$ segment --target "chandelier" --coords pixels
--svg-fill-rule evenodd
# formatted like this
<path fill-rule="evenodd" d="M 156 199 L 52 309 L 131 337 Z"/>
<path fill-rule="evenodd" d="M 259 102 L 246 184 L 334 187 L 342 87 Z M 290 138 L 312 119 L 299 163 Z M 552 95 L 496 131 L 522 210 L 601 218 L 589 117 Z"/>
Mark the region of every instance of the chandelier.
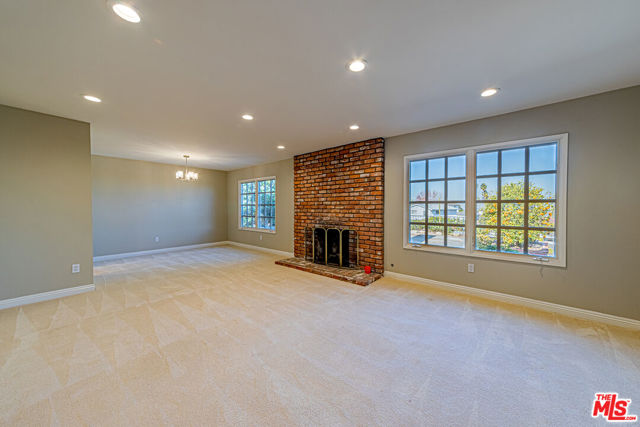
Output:
<path fill-rule="evenodd" d="M 176 179 L 180 181 L 197 181 L 198 179 L 198 173 L 191 171 L 189 171 L 188 166 L 188 160 L 190 156 L 188 155 L 182 155 L 185 159 L 185 166 L 184 170 L 180 170 L 176 171 Z"/>

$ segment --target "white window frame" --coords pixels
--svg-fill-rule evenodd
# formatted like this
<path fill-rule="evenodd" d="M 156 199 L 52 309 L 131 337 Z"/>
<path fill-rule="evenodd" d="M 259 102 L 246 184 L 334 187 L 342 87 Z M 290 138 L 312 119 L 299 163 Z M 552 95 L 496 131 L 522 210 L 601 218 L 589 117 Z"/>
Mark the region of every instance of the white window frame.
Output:
<path fill-rule="evenodd" d="M 237 201 L 238 213 L 237 217 L 238 223 L 238 229 L 244 231 L 251 231 L 255 232 L 276 234 L 278 224 L 277 217 L 277 190 L 278 188 L 276 176 L 266 176 L 268 177 L 263 177 L 239 180 L 237 186 L 238 203 Z M 258 181 L 274 180 L 276 184 L 275 198 L 276 212 L 275 214 L 276 222 L 274 230 L 257 227 L 259 223 L 258 218 L 259 207 L 258 202 Z M 248 182 L 255 182 L 255 195 L 256 217 L 255 215 L 256 223 L 256 227 L 242 227 L 242 212 L 241 208 L 242 204 L 241 191 L 241 185 Z"/>
<path fill-rule="evenodd" d="M 568 133 L 481 145 L 457 149 L 404 156 L 403 209 L 403 249 L 427 252 L 434 252 L 453 255 L 484 258 L 496 260 L 518 262 L 559 267 L 566 267 L 566 250 L 567 244 L 566 235 L 567 187 L 568 146 Z M 476 213 L 476 153 L 496 149 L 502 149 L 541 144 L 557 142 L 556 199 L 556 235 L 555 250 L 557 255 L 555 258 L 530 255 L 483 251 L 475 249 Z M 439 246 L 413 244 L 409 243 L 409 191 L 410 183 L 409 179 L 410 161 L 466 154 L 465 244 L 465 248 L 455 248 Z"/>

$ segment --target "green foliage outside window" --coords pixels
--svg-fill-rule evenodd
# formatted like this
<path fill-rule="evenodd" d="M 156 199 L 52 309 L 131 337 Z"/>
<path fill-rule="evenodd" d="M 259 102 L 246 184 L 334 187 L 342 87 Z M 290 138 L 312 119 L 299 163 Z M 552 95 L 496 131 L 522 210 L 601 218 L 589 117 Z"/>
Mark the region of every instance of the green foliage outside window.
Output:
<path fill-rule="evenodd" d="M 528 215 L 529 227 L 535 227 L 554 228 L 555 202 L 530 202 Z M 502 225 L 523 226 L 525 216 L 524 203 L 502 203 L 502 211 L 501 215 Z M 507 252 L 519 252 L 524 245 L 524 234 L 522 230 L 501 229 L 501 250 Z M 477 247 L 482 249 L 489 250 L 497 250 L 495 229 L 476 228 Z M 498 203 L 481 203 L 485 207 L 479 212 L 477 223 L 483 225 L 497 227 L 498 214 L 497 209 Z M 503 184 L 501 198 L 505 200 L 520 200 L 524 192 L 524 181 Z M 547 198 L 542 187 L 529 185 L 529 199 L 542 199 Z M 529 241 L 542 241 L 548 232 L 528 229 Z M 486 184 L 480 184 L 481 199 L 490 199 Z"/>

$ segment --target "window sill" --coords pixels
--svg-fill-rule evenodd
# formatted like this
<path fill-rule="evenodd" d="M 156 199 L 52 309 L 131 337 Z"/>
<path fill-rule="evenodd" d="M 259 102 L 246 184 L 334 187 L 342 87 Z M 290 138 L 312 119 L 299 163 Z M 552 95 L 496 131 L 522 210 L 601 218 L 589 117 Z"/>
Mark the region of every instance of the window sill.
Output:
<path fill-rule="evenodd" d="M 505 261 L 532 264 L 540 266 L 544 266 L 566 268 L 566 261 L 555 258 L 543 258 L 546 260 L 541 262 L 537 256 L 502 253 L 495 253 L 457 248 L 437 247 L 431 246 L 406 244 L 403 249 L 425 252 L 432 252 L 447 255 L 453 255 L 488 259 L 498 261 Z"/>
<path fill-rule="evenodd" d="M 276 230 L 265 229 L 253 228 L 248 228 L 238 227 L 239 230 L 244 231 L 248 231 L 255 232 L 272 234 L 276 234 Z"/>

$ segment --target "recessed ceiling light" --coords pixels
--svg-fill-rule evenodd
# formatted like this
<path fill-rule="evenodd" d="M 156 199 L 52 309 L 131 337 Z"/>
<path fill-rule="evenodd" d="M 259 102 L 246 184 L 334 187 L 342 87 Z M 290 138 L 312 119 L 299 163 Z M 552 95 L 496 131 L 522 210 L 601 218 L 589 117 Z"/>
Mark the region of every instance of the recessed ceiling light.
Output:
<path fill-rule="evenodd" d="M 91 95 L 86 95 L 82 96 L 87 100 L 92 102 L 99 103 L 103 101 L 99 98 Z"/>
<path fill-rule="evenodd" d="M 119 2 L 113 4 L 112 8 L 115 13 L 121 18 L 129 22 L 135 23 L 139 23 L 141 20 L 139 13 L 131 6 L 125 3 Z"/>
<path fill-rule="evenodd" d="M 366 60 L 362 59 L 358 59 L 351 61 L 348 65 L 348 69 L 353 72 L 359 72 L 365 69 L 365 68 L 367 64 Z"/>
<path fill-rule="evenodd" d="M 482 97 L 489 97 L 494 95 L 501 89 L 497 88 L 486 88 L 481 94 Z"/>
<path fill-rule="evenodd" d="M 245 120 L 248 120 L 249 121 L 254 119 L 254 116 L 250 114 L 245 114 L 241 117 Z"/>
<path fill-rule="evenodd" d="M 357 130 L 359 129 L 359 125 L 355 124 L 352 125 L 348 128 L 352 130 Z"/>
<path fill-rule="evenodd" d="M 285 146 L 283 145 L 279 145 L 278 144 L 277 149 L 282 150 L 286 149 L 285 148 Z"/>

